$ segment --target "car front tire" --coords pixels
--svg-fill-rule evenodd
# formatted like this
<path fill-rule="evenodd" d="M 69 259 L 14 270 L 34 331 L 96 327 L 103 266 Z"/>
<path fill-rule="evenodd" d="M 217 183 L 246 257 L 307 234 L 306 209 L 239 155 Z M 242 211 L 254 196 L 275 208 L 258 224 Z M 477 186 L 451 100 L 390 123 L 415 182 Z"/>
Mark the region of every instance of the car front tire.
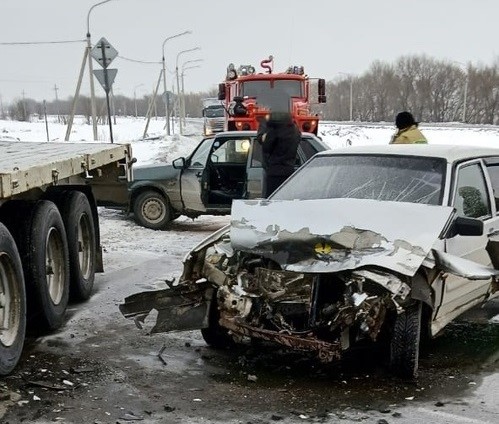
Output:
<path fill-rule="evenodd" d="M 208 319 L 209 327 L 201 329 L 201 333 L 204 340 L 210 347 L 217 349 L 226 349 L 235 345 L 235 343 L 228 330 L 220 326 L 219 322 L 220 316 L 218 308 L 216 291 L 215 290 L 210 306 L 209 315 Z"/>
<path fill-rule="evenodd" d="M 419 349 L 421 333 L 422 302 L 417 301 L 405 308 L 405 311 L 397 315 L 394 322 L 392 335 L 390 345 L 390 368 L 393 373 L 399 377 L 412 379 L 417 377 L 418 364 L 419 358 Z"/>

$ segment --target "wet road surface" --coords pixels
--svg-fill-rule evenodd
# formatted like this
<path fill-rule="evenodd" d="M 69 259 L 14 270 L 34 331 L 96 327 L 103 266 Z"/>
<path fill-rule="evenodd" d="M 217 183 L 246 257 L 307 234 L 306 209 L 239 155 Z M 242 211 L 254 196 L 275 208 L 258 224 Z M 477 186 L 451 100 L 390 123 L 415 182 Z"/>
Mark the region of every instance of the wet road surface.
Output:
<path fill-rule="evenodd" d="M 128 294 L 160 286 L 164 279 L 180 273 L 180 263 L 175 256 L 139 261 L 129 268 L 119 269 L 98 276 L 95 295 L 87 303 L 71 306 L 68 323 L 60 331 L 47 337 L 29 340 L 20 366 L 0 383 L 0 414 L 2 423 L 53 423 L 199 422 L 260 423 L 322 422 L 411 423 L 499 423 L 498 395 L 499 325 L 487 323 L 489 318 L 499 313 L 499 302 L 493 301 L 484 309 L 476 310 L 449 327 L 443 335 L 423 348 L 420 364 L 420 376 L 415 383 L 392 378 L 387 372 L 380 353 L 362 350 L 353 353 L 341 363 L 325 366 L 307 357 L 266 345 L 245 345 L 229 351 L 219 351 L 208 348 L 198 332 L 148 336 L 119 314 L 118 306 Z"/>

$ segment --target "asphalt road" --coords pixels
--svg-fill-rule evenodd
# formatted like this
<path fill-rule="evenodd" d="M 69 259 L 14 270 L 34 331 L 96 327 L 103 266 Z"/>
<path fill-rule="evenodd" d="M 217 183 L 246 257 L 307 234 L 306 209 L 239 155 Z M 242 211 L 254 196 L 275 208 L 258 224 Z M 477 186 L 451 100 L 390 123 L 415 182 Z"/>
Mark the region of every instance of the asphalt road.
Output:
<path fill-rule="evenodd" d="M 120 423 L 133 422 L 156 423 L 183 422 L 242 423 L 349 422 L 384 423 L 499 423 L 499 373 L 499 325 L 487 324 L 487 318 L 499 313 L 499 303 L 494 303 L 450 327 L 444 335 L 423 348 L 418 382 L 401 381 L 390 376 L 377 356 L 367 351 L 356 352 L 342 363 L 326 367 L 300 355 L 267 346 L 245 346 L 229 351 L 217 351 L 207 347 L 198 332 L 148 336 L 120 314 L 118 306 L 128 294 L 157 287 L 165 279 L 182 270 L 178 258 L 165 256 L 152 258 L 128 257 L 129 266 L 97 276 L 95 295 L 87 303 L 71 306 L 66 326 L 54 335 L 29 340 L 22 361 L 14 373 L 0 382 L 0 423 Z"/>

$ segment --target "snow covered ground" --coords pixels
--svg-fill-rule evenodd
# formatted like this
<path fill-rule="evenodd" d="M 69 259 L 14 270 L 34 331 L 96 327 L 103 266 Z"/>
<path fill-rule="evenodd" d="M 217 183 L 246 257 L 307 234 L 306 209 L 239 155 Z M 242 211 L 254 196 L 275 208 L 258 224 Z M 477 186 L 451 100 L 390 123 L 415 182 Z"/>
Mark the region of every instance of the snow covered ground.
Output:
<path fill-rule="evenodd" d="M 172 222 L 168 230 L 158 231 L 143 228 L 119 211 L 100 208 L 102 243 L 105 250 L 104 260 L 106 269 L 110 270 L 128 266 L 141 262 L 146 259 L 168 255 L 177 257 L 179 265 L 168 278 L 176 276 L 181 268 L 181 259 L 193 246 L 214 231 L 229 222 L 229 217 L 207 216 L 192 220 L 183 216 Z M 117 117 L 117 124 L 113 126 L 114 139 L 116 143 L 131 143 L 134 155 L 138 160 L 137 165 L 151 163 L 170 162 L 177 157 L 189 154 L 201 139 L 202 119 L 192 119 L 188 121 L 184 136 L 176 135 L 165 137 L 164 120 L 159 119 L 150 121 L 147 139 L 142 141 L 145 125 L 144 119 L 131 117 L 125 118 Z M 352 145 L 387 144 L 394 130 L 392 123 L 382 123 L 372 124 L 323 122 L 319 128 L 319 134 L 332 149 Z M 437 125 L 422 125 L 421 128 L 431 144 L 452 144 L 499 147 L 499 127 L 491 126 L 464 126 L 458 123 Z M 29 123 L 5 121 L 0 121 L 0 140 L 47 141 L 45 124 L 42 120 Z M 77 118 L 71 136 L 71 141 L 86 142 L 92 139 L 92 126 L 85 123 L 84 118 Z M 51 141 L 63 141 L 67 129 L 54 117 L 49 117 L 49 137 Z M 107 125 L 99 125 L 98 130 L 99 140 L 109 142 L 109 129 Z"/>

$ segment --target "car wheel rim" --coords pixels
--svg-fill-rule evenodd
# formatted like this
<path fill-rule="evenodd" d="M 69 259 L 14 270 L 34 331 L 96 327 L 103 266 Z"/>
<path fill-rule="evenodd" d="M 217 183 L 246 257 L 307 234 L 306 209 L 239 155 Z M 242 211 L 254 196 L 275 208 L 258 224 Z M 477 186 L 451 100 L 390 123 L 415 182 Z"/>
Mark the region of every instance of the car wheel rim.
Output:
<path fill-rule="evenodd" d="M 14 264 L 10 256 L 5 253 L 0 253 L 0 323 L 1 327 L 0 332 L 0 343 L 4 346 L 12 346 L 16 339 L 19 330 L 21 313 L 21 301 L 18 286 L 21 282 L 17 280 Z"/>
<path fill-rule="evenodd" d="M 49 295 L 52 301 L 55 305 L 59 304 L 63 296 L 65 276 L 64 259 L 64 251 L 60 233 L 55 228 L 51 228 L 48 234 L 46 248 L 46 281 Z"/>
<path fill-rule="evenodd" d="M 159 200 L 155 198 L 153 198 L 145 201 L 143 205 L 142 210 L 143 215 L 146 220 L 152 223 L 159 223 L 165 218 L 166 214 L 166 209 L 164 203 Z"/>
<path fill-rule="evenodd" d="M 91 273 L 91 256 L 93 247 L 90 227 L 89 218 L 87 214 L 82 214 L 79 220 L 78 225 L 78 254 L 80 271 L 84 279 L 88 279 Z"/>

